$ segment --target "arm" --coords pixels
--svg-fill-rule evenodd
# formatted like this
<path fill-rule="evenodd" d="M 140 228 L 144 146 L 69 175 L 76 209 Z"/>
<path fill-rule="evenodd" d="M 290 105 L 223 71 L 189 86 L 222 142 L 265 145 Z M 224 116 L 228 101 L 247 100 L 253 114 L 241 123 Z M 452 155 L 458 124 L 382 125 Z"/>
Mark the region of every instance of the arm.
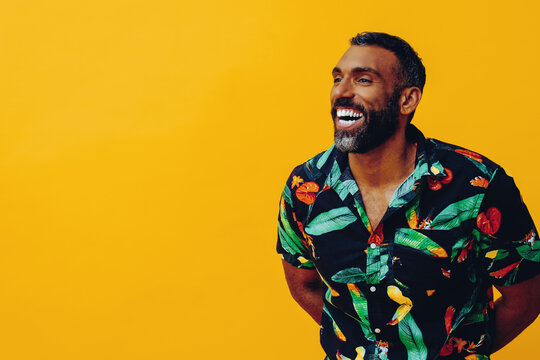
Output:
<path fill-rule="evenodd" d="M 320 325 L 323 305 L 323 284 L 316 270 L 306 269 L 301 269 L 293 266 L 283 260 L 283 266 L 287 283 L 292 296 L 305 311 Z"/>
<path fill-rule="evenodd" d="M 494 352 L 502 348 L 512 340 L 536 319 L 540 311 L 540 274 L 535 277 L 515 285 L 507 286 L 496 286 L 502 295 L 495 303 L 496 331 L 492 351 Z"/>

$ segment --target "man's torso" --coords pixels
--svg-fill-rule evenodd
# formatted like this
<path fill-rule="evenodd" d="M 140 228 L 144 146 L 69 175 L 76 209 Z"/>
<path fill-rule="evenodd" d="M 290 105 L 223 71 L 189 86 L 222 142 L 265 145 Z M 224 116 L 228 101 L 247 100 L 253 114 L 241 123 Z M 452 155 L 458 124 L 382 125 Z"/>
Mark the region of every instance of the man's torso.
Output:
<path fill-rule="evenodd" d="M 500 183 L 508 178 L 497 165 L 475 153 L 434 140 L 425 140 L 418 131 L 418 152 L 415 170 L 394 193 L 378 226 L 372 229 L 359 189 L 348 167 L 345 155 L 332 148 L 296 168 L 285 188 L 281 205 L 278 250 L 288 262 L 298 267 L 315 268 L 327 286 L 321 326 L 321 343 L 330 359 L 376 358 L 381 359 L 431 359 L 436 357 L 461 359 L 473 356 L 488 356 L 493 325 L 492 283 L 509 284 L 516 280 L 517 268 L 514 250 L 496 249 L 497 233 L 502 224 L 499 209 L 485 197 L 489 184 L 499 171 Z M 525 240 L 530 230 L 536 235 L 532 222 L 524 221 L 515 230 L 516 241 Z M 531 261 L 538 261 L 537 255 L 528 255 Z"/>

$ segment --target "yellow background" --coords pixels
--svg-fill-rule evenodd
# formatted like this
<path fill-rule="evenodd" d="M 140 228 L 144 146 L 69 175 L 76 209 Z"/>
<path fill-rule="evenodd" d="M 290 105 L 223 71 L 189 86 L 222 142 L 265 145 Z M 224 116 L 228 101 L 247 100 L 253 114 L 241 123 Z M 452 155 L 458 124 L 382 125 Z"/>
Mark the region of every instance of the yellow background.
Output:
<path fill-rule="evenodd" d="M 424 60 L 428 72 L 424 97 L 413 122 L 427 135 L 477 150 L 506 167 L 515 177 L 534 219 L 540 220 L 540 193 L 537 189 L 540 67 L 538 7 L 533 1 L 451 1 L 386 2 L 240 1 L 38 0 L 1 2 L 0 18 L 0 359 L 322 359 L 316 324 L 289 297 L 275 247 L 278 198 L 291 168 L 332 144 L 332 127 L 329 114 L 330 71 L 348 46 L 348 38 L 363 30 L 383 31 L 399 35 L 410 42 Z M 501 360 L 537 355 L 538 322 L 492 359 Z"/>

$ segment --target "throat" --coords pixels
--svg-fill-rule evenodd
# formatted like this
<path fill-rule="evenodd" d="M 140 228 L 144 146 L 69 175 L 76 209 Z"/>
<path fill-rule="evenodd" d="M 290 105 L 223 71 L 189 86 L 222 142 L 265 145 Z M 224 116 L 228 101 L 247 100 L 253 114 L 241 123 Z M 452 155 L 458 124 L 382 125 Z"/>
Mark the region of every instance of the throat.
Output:
<path fill-rule="evenodd" d="M 369 220 L 372 231 L 374 231 L 379 225 L 384 216 L 388 209 L 389 204 L 395 190 L 389 189 L 384 191 L 378 190 L 372 190 L 360 187 L 360 191 L 366 214 Z"/>
<path fill-rule="evenodd" d="M 410 175 L 414 172 L 416 155 L 417 143 L 407 144 L 401 155 L 388 158 L 381 154 L 361 159 L 363 161 L 354 163 L 354 159 L 351 159 L 351 155 L 360 155 L 358 154 L 349 154 L 349 163 L 352 174 L 358 186 L 366 214 L 369 220 L 373 232 L 382 220 L 388 209 L 390 202 L 396 191 Z"/>
<path fill-rule="evenodd" d="M 391 144 L 386 143 L 368 153 L 363 154 L 353 153 L 348 154 L 349 165 L 354 178 L 359 187 L 364 187 L 383 190 L 389 187 L 394 187 L 394 190 L 400 184 L 414 171 L 417 147 L 416 143 L 403 144 L 403 146 L 396 147 Z"/>

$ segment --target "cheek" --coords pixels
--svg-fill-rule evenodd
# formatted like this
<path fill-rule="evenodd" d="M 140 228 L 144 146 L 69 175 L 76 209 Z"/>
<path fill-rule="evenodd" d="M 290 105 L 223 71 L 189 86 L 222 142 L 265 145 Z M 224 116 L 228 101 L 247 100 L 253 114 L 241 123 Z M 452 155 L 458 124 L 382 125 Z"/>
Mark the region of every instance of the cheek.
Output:
<path fill-rule="evenodd" d="M 336 88 L 333 86 L 330 91 L 330 97 L 331 103 L 333 103 L 337 97 L 336 92 Z"/>
<path fill-rule="evenodd" d="M 386 107 L 391 96 L 382 91 L 373 89 L 374 90 L 365 91 L 367 92 L 363 95 L 367 105 L 373 110 L 380 110 Z"/>

